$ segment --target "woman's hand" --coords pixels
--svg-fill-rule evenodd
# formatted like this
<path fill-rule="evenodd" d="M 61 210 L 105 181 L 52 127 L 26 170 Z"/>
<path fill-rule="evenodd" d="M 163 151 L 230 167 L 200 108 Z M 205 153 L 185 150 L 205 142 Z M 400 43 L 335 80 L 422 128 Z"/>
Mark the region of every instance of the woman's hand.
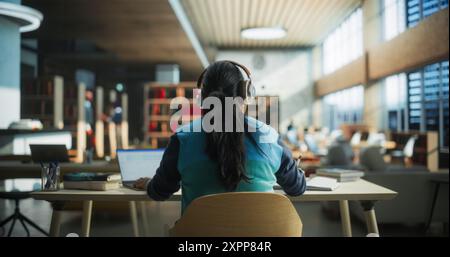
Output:
<path fill-rule="evenodd" d="M 150 179 L 151 178 L 145 177 L 141 178 L 139 178 L 134 184 L 134 186 L 135 188 L 145 190 L 147 184 Z"/>

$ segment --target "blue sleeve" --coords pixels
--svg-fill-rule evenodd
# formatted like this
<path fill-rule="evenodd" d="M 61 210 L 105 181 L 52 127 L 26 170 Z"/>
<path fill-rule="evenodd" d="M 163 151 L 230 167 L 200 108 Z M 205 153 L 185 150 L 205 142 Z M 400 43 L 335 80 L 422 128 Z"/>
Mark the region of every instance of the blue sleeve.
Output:
<path fill-rule="evenodd" d="M 177 168 L 179 147 L 179 141 L 176 135 L 171 136 L 168 146 L 165 151 L 161 162 L 159 167 L 157 170 L 155 175 L 152 180 L 148 183 L 147 188 L 147 192 L 149 197 L 157 201 L 162 201 L 168 199 L 172 194 L 176 192 L 180 189 L 180 185 L 181 177 L 179 172 Z"/>
<path fill-rule="evenodd" d="M 283 142 L 279 138 L 278 143 L 283 149 L 281 160 L 281 164 L 278 171 L 276 173 L 277 182 L 289 196 L 296 196 L 300 195 L 304 193 L 306 189 L 306 182 L 304 174 L 297 166 L 296 162 L 293 158 L 290 150 L 285 146 Z"/>

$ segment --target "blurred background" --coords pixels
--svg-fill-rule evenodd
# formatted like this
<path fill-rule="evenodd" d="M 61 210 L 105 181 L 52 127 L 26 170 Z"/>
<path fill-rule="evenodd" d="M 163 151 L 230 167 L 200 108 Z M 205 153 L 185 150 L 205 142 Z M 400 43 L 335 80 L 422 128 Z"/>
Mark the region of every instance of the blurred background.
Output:
<path fill-rule="evenodd" d="M 91 169 L 118 171 L 115 154 L 117 148 L 164 148 L 175 126 L 169 122 L 174 110 L 169 109 L 170 100 L 178 95 L 192 98 L 196 80 L 205 67 L 217 60 L 233 60 L 247 66 L 251 71 L 258 98 L 267 99 L 264 113 L 250 115 L 279 118 L 273 124 L 295 156 L 302 156 L 301 166 L 308 175 L 323 167 L 339 167 L 366 171 L 366 179 L 399 192 L 399 197 L 392 201 L 379 204 L 377 211 L 379 221 L 389 235 L 448 235 L 448 213 L 449 31 L 448 0 L 131 0 L 0 0 L 0 179 L 40 176 L 33 167 L 23 167 L 31 162 L 29 144 L 65 144 L 72 163 L 99 163 L 99 167 Z M 333 221 L 337 209 L 331 204 L 305 204 L 300 209 L 320 210 Z M 304 235 L 333 235 L 333 231 L 309 229 L 306 224 Z M 180 114 L 191 120 L 199 117 L 198 107 L 191 101 L 191 112 Z M 5 199 L 0 214 L 6 216 L 13 208 L 13 204 Z M 352 216 L 363 219 L 361 210 L 354 206 Z M 29 200 L 29 206 L 40 204 L 43 214 L 49 207 Z"/>

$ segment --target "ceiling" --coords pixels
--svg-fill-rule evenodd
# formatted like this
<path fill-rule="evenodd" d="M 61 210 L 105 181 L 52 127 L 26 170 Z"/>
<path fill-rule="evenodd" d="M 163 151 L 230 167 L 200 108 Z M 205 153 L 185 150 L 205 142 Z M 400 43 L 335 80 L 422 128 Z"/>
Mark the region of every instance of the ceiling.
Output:
<path fill-rule="evenodd" d="M 69 64 L 115 72 L 111 67 L 123 65 L 127 68 L 140 63 L 146 63 L 145 69 L 152 74 L 154 65 L 160 63 L 176 63 L 180 65 L 182 79 L 195 80 L 202 69 L 202 64 L 167 0 L 22 0 L 23 4 L 40 10 L 44 15 L 44 20 L 39 29 L 33 32 L 22 34 L 26 38 L 37 38 L 44 42 L 55 42 L 77 40 L 92 42 L 100 51 L 94 53 L 66 52 L 58 52 L 51 43 L 46 49 L 46 54 L 54 60 L 62 60 Z M 253 47 L 268 48 L 302 47 L 316 44 L 360 4 L 362 0 L 180 0 L 198 36 L 207 53 L 216 48 L 249 48 Z M 239 38 L 241 28 L 256 26 L 273 26 L 280 25 L 287 29 L 288 36 L 282 39 L 266 41 L 256 41 Z"/>
<path fill-rule="evenodd" d="M 44 20 L 39 29 L 35 32 L 23 34 L 27 37 L 36 37 L 42 40 L 90 40 L 99 48 L 107 52 L 112 53 L 116 60 L 112 60 L 111 54 L 105 55 L 103 59 L 98 53 L 94 58 L 86 56 L 89 62 L 103 64 L 116 63 L 120 60 L 124 62 L 161 63 L 176 63 L 180 65 L 182 74 L 195 78 L 201 71 L 202 67 L 200 61 L 167 0 L 47 0 L 34 1 L 30 0 L 24 0 L 23 4 L 40 10 L 44 15 Z M 65 57 L 78 57 L 77 62 L 82 62 L 79 54 L 72 54 Z M 60 54 L 60 59 L 65 56 Z"/>
<path fill-rule="evenodd" d="M 357 7 L 361 4 L 362 0 L 228 0 L 224 1 L 214 0 L 183 0 L 182 2 L 189 18 L 200 40 L 204 45 L 222 48 L 255 47 L 268 47 L 272 48 L 283 47 L 298 47 L 311 46 L 318 43 L 338 24 Z M 239 38 L 241 29 L 256 26 L 281 26 L 287 29 L 287 38 L 265 41 L 258 41 Z"/>

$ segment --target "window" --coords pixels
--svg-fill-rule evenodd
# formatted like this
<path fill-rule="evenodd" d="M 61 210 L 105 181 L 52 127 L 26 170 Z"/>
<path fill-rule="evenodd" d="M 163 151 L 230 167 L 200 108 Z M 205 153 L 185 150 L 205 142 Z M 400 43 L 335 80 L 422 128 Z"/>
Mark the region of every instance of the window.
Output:
<path fill-rule="evenodd" d="M 407 10 L 407 23 L 408 27 L 413 27 L 417 25 L 422 19 L 427 17 L 440 10 L 448 7 L 448 0 L 407 0 L 406 12 Z"/>
<path fill-rule="evenodd" d="M 420 70 L 408 74 L 408 92 L 409 122 L 409 128 L 413 130 L 430 131 L 439 131 L 440 143 L 441 147 L 448 149 L 449 105 L 449 93 L 448 95 L 449 88 L 449 61 L 444 61 L 446 62 L 437 63 L 427 66 Z"/>
<path fill-rule="evenodd" d="M 323 97 L 323 103 L 325 112 L 330 116 L 324 117 L 324 124 L 331 129 L 338 129 L 341 124 L 346 123 L 358 123 L 362 122 L 363 108 L 364 100 L 364 90 L 363 86 L 356 86 L 351 88 L 342 90 L 334 93 L 329 94 Z"/>
<path fill-rule="evenodd" d="M 407 114 L 406 101 L 406 74 L 399 74 L 385 78 L 385 95 L 387 110 L 387 129 L 394 131 L 402 131 L 407 130 L 406 118 Z"/>
<path fill-rule="evenodd" d="M 422 72 L 419 71 L 408 74 L 408 91 L 409 123 L 409 129 L 414 130 L 421 130 L 422 110 Z"/>
<path fill-rule="evenodd" d="M 362 12 L 361 7 L 354 12 L 337 28 L 325 39 L 322 46 L 323 48 L 323 68 L 324 74 L 328 74 L 349 63 L 362 55 L 363 51 L 363 37 L 362 28 L 363 30 Z"/>
<path fill-rule="evenodd" d="M 393 38 L 405 30 L 406 23 L 405 22 L 405 0 L 383 0 L 383 10 L 384 16 L 383 14 L 384 39 L 389 40 Z"/>

